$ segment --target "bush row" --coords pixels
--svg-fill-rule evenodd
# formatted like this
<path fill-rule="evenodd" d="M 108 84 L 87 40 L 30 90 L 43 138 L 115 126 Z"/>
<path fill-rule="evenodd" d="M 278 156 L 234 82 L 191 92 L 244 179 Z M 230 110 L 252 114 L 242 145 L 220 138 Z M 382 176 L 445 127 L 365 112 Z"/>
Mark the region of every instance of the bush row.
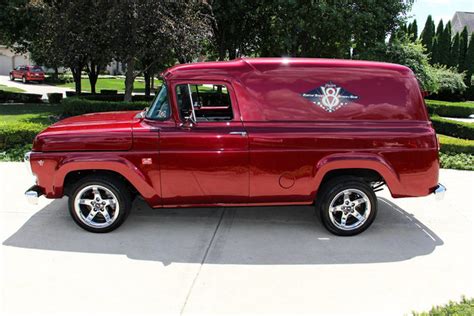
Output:
<path fill-rule="evenodd" d="M 35 136 L 46 127 L 41 124 L 26 122 L 9 122 L 5 123 L 0 123 L 0 151 L 8 150 L 9 149 L 27 144 L 31 144 Z"/>
<path fill-rule="evenodd" d="M 474 124 L 470 123 L 460 122 L 442 118 L 435 115 L 430 118 L 436 131 L 439 134 L 465 139 L 474 140 Z"/>
<path fill-rule="evenodd" d="M 101 94 L 82 93 L 78 97 L 75 92 L 71 91 L 67 91 L 66 94 L 67 97 L 77 97 L 82 99 L 98 101 L 108 101 L 119 102 L 124 100 L 124 94 L 122 93 L 118 94 L 117 90 L 101 90 Z M 136 102 L 149 101 L 153 100 L 154 95 L 147 96 L 143 95 L 132 95 L 132 102 Z"/>
<path fill-rule="evenodd" d="M 443 135 L 439 135 L 439 138 L 441 146 L 441 151 L 444 152 L 461 153 L 465 153 L 474 154 L 474 140 L 468 140 L 451 137 Z"/>
<path fill-rule="evenodd" d="M 43 102 L 41 100 L 42 96 L 41 94 L 19 93 L 0 90 L 0 103 L 10 103 L 8 102 L 17 103 L 39 103 Z"/>
<path fill-rule="evenodd" d="M 62 103 L 64 107 L 63 116 L 73 116 L 96 112 L 124 111 L 131 110 L 141 110 L 148 106 L 149 106 L 149 102 L 123 102 L 97 101 L 74 97 L 63 99 Z"/>
<path fill-rule="evenodd" d="M 428 112 L 432 115 L 436 115 L 448 117 L 453 117 L 466 118 L 473 114 L 474 114 L 474 102 L 450 102 L 434 100 L 424 100 L 428 108 Z"/>

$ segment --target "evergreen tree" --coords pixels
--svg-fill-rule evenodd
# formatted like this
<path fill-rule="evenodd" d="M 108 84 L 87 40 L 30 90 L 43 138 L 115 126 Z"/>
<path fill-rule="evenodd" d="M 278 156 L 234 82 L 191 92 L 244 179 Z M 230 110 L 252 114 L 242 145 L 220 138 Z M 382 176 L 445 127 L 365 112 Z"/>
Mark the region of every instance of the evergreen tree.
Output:
<path fill-rule="evenodd" d="M 439 56 L 439 60 L 440 64 L 447 65 L 451 64 L 450 63 L 451 49 L 451 24 L 452 23 L 448 22 L 442 33 L 440 38 L 438 38 L 439 48 L 438 46 Z"/>
<path fill-rule="evenodd" d="M 433 41 L 433 39 L 435 35 L 435 25 L 431 16 L 432 15 L 429 15 L 426 21 L 425 26 L 420 36 L 422 44 L 425 46 L 428 53 L 432 53 Z M 466 31 L 466 38 L 467 36 L 467 29 Z"/>
<path fill-rule="evenodd" d="M 457 32 L 453 39 L 453 43 L 451 47 L 451 56 L 449 62 L 449 66 L 452 67 L 458 67 L 459 63 L 460 47 L 460 36 Z"/>
<path fill-rule="evenodd" d="M 464 28 L 460 35 L 459 54 L 458 71 L 461 72 L 465 70 L 466 70 L 465 65 L 466 56 L 468 45 L 468 41 L 469 39 L 468 34 L 467 27 L 464 27 Z"/>
<path fill-rule="evenodd" d="M 411 25 L 410 34 L 412 41 L 416 41 L 418 38 L 418 31 L 417 22 L 415 19 Z"/>
<path fill-rule="evenodd" d="M 474 73 L 474 32 L 473 32 L 470 37 L 469 44 L 466 55 L 465 63 L 466 75 L 465 82 L 469 89 L 470 85 L 471 87 L 472 81 L 471 80 Z"/>
<path fill-rule="evenodd" d="M 431 64 L 437 64 L 441 61 L 438 60 L 440 59 L 439 52 L 439 47 L 438 36 L 434 37 L 433 42 L 432 49 Z"/>
<path fill-rule="evenodd" d="M 436 37 L 438 38 L 438 42 L 443 33 L 444 29 L 444 24 L 442 20 L 440 20 L 437 27 L 436 32 Z"/>

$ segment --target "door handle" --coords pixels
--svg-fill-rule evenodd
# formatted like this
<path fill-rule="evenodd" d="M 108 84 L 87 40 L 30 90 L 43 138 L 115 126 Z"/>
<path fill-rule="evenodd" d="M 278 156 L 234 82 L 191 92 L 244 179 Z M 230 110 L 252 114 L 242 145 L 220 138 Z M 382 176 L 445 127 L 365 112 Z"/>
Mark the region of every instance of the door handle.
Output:
<path fill-rule="evenodd" d="M 233 135 L 239 135 L 243 137 L 247 136 L 247 132 L 245 131 L 234 131 L 236 132 L 231 132 L 228 134 Z"/>

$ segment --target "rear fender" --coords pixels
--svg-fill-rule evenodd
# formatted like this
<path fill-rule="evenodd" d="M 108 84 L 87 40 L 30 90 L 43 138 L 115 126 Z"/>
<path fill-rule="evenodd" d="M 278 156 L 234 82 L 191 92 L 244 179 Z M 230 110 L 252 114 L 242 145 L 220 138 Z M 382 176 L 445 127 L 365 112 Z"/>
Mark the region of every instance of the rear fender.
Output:
<path fill-rule="evenodd" d="M 395 192 L 399 192 L 401 188 L 400 180 L 396 173 L 387 161 L 378 155 L 367 153 L 360 154 L 352 153 L 347 154 L 335 154 L 327 156 L 319 161 L 314 170 L 314 183 L 315 190 L 312 197 L 313 201 L 316 196 L 316 194 L 325 176 L 332 171 L 344 169 L 365 169 L 374 171 L 382 176 L 392 194 Z"/>

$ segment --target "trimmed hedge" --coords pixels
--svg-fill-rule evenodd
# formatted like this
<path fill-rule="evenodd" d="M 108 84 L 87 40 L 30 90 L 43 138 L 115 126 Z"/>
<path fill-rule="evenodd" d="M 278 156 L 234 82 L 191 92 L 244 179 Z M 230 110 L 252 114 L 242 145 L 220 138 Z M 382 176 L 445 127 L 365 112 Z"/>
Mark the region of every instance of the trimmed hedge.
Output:
<path fill-rule="evenodd" d="M 432 115 L 437 115 L 447 117 L 451 117 L 468 118 L 472 114 L 474 114 L 474 102 L 450 102 L 434 100 L 425 100 L 426 106 L 427 104 L 428 112 Z"/>
<path fill-rule="evenodd" d="M 438 135 L 440 140 L 441 150 L 443 152 L 461 153 L 465 153 L 474 154 L 474 140 L 468 140 L 456 138 L 444 135 Z"/>
<path fill-rule="evenodd" d="M 110 92 L 115 90 L 105 90 L 111 93 L 92 94 L 90 93 L 82 93 L 79 97 L 75 92 L 67 91 L 66 94 L 67 97 L 75 97 L 88 100 L 101 101 L 105 101 L 120 102 L 124 100 L 124 94 L 114 93 Z M 149 102 L 154 99 L 154 95 L 147 96 L 143 95 L 132 95 L 132 102 L 148 101 Z"/>
<path fill-rule="evenodd" d="M 462 297 L 461 302 L 454 302 L 450 301 L 449 303 L 442 306 L 436 306 L 432 308 L 429 312 L 425 312 L 419 313 L 415 312 L 411 313 L 415 316 L 443 316 L 454 315 L 452 316 L 459 315 L 474 315 L 474 298 L 470 298 Z"/>
<path fill-rule="evenodd" d="M 0 151 L 7 150 L 13 148 L 17 146 L 23 146 L 27 144 L 31 144 L 35 136 L 45 128 L 45 126 L 41 124 L 26 122 L 9 122 L 0 124 Z"/>
<path fill-rule="evenodd" d="M 59 104 L 63 98 L 63 94 L 61 93 L 47 93 L 48 100 L 50 104 Z"/>
<path fill-rule="evenodd" d="M 121 102 L 98 101 L 89 100 L 81 98 L 67 98 L 62 101 L 64 108 L 63 116 L 73 116 L 80 115 L 88 113 L 100 112 L 121 111 L 137 110 L 141 110 L 148 106 L 149 106 L 149 102 L 127 102 L 119 101 Z"/>
<path fill-rule="evenodd" d="M 470 123 L 456 121 L 442 118 L 438 116 L 431 116 L 431 120 L 435 129 L 437 133 L 454 137 L 465 139 L 474 140 L 474 124 Z"/>
<path fill-rule="evenodd" d="M 0 90 L 0 103 L 6 103 L 10 102 L 15 103 L 42 103 L 42 96 L 41 94 L 19 93 L 11 92 Z"/>

